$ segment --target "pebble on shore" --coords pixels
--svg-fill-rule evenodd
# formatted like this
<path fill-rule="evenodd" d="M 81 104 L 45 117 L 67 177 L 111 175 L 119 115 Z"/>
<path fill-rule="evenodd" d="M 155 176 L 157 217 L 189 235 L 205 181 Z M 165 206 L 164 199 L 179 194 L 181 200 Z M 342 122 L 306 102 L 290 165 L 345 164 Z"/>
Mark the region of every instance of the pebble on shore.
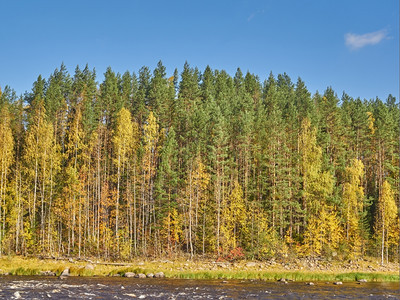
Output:
<path fill-rule="evenodd" d="M 159 273 L 155 273 L 154 276 L 156 278 L 164 278 L 165 276 L 166 275 L 162 272 L 157 272 Z"/>

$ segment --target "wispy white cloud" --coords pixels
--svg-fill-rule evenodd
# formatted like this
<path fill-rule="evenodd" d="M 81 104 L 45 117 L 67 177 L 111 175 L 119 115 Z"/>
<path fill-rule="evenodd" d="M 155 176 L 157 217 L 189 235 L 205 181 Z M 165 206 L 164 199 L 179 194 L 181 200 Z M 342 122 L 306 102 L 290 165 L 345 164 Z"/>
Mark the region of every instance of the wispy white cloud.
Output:
<path fill-rule="evenodd" d="M 255 17 L 256 13 L 252 13 L 247 19 L 248 23 L 249 22 Z"/>
<path fill-rule="evenodd" d="M 350 33 L 345 34 L 345 42 L 348 47 L 353 50 L 359 49 L 364 47 L 368 45 L 375 45 L 379 43 L 386 38 L 387 38 L 388 34 L 386 30 L 379 30 L 381 31 L 377 31 L 364 34 L 361 35 Z"/>
<path fill-rule="evenodd" d="M 262 10 L 258 10 L 256 11 L 251 14 L 250 15 L 247 19 L 248 22 L 252 21 L 253 18 L 260 14 L 262 14 L 266 11 L 263 9 Z"/>

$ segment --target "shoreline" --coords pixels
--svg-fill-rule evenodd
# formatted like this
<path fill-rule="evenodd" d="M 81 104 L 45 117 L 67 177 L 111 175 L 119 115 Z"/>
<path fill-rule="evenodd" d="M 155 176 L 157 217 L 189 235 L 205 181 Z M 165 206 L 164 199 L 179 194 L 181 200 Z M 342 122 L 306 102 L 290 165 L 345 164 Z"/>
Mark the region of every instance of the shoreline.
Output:
<path fill-rule="evenodd" d="M 11 275 L 31 275 L 54 276 L 71 276 L 122 277 L 161 277 L 183 279 L 219 279 L 228 280 L 232 279 L 249 280 L 279 281 L 288 282 L 292 281 L 301 282 L 320 281 L 339 282 L 392 282 L 399 281 L 398 264 L 390 263 L 384 266 L 380 266 L 375 259 L 368 258 L 356 261 L 338 262 L 340 261 L 329 262 L 321 260 L 299 259 L 289 262 L 272 260 L 265 262 L 244 260 L 236 262 L 219 262 L 203 259 L 186 260 L 182 259 L 170 260 L 152 260 L 138 259 L 128 262 L 116 262 L 96 261 L 88 259 L 80 260 L 68 258 L 62 259 L 49 259 L 29 258 L 18 256 L 2 256 L 0 260 L 0 275 L 4 276 Z M 163 274 L 158 276 L 154 274 Z"/>

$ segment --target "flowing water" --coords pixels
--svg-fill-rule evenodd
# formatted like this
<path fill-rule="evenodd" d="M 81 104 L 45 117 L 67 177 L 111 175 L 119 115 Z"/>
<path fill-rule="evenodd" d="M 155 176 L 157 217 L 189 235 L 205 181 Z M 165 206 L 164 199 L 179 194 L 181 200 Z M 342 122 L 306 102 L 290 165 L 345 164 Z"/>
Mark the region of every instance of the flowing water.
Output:
<path fill-rule="evenodd" d="M 50 277 L 6 276 L 0 278 L 0 299 L 7 299 L 400 299 L 399 283 L 343 283 L 343 285 L 333 285 L 332 283 L 318 282 L 311 286 L 301 282 L 290 282 L 286 284 L 278 282 L 227 280 L 193 280 L 171 279 L 143 279 L 108 277 L 72 277 L 61 279 Z"/>

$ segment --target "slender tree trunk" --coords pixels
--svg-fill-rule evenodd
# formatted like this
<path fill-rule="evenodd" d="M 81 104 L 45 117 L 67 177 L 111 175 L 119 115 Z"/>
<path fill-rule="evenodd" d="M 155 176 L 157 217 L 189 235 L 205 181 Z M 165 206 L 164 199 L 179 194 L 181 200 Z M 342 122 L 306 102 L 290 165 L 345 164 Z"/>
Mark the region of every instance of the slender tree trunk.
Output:
<path fill-rule="evenodd" d="M 133 232 L 134 246 L 134 250 L 136 256 L 137 254 L 137 243 L 138 239 L 137 234 L 137 206 L 136 184 L 136 163 L 134 164 L 133 175 Z"/>
<path fill-rule="evenodd" d="M 220 221 L 221 215 L 220 217 L 221 211 L 221 180 L 219 172 L 219 167 L 217 167 L 217 174 L 216 191 L 217 219 L 217 231 L 216 229 L 217 237 L 217 248 L 218 258 L 220 255 L 220 231 L 221 219 Z"/>
<path fill-rule="evenodd" d="M 53 249 L 52 248 L 51 223 L 52 213 L 52 208 L 53 202 L 52 204 L 53 192 L 53 174 L 54 164 L 53 155 L 51 156 L 50 167 L 50 183 L 49 202 L 48 212 L 47 223 L 48 221 L 47 228 L 47 249 L 49 253 L 52 253 Z"/>
<path fill-rule="evenodd" d="M 35 154 L 35 166 L 34 185 L 34 189 L 33 202 L 33 206 L 31 220 L 31 228 L 33 229 L 35 225 L 36 204 L 37 194 L 38 175 L 38 161 L 37 154 Z"/>
<path fill-rule="evenodd" d="M 382 213 L 382 232 L 381 249 L 381 265 L 384 265 L 384 256 L 385 238 L 385 208 L 384 206 Z"/>
<path fill-rule="evenodd" d="M 4 199 L 5 195 L 3 195 L 3 190 L 5 190 L 5 188 L 4 186 L 6 181 L 5 170 L 5 162 L 4 164 L 5 157 L 4 159 L 5 154 L 3 152 L 2 156 L 3 156 L 1 163 L 1 167 L 2 173 L 1 171 L 0 190 L 0 220 L 1 222 L 4 218 L 5 219 L 4 205 Z M 0 228 L 0 258 L 2 255 L 3 251 L 2 247 L 3 235 L 3 230 L 4 229 Z"/>
<path fill-rule="evenodd" d="M 96 226 L 97 238 L 96 236 L 97 244 L 97 253 L 99 256 L 100 250 L 100 224 L 101 204 L 101 176 L 100 155 L 100 150 L 98 147 L 97 152 L 97 222 Z"/>
<path fill-rule="evenodd" d="M 203 226 L 202 231 L 203 229 L 202 236 L 202 254 L 204 258 L 205 252 L 205 238 L 206 230 L 205 232 L 206 226 L 206 214 L 204 210 L 203 215 Z"/>
<path fill-rule="evenodd" d="M 15 184 L 15 188 L 17 204 L 16 223 L 16 227 L 15 246 L 15 250 L 16 254 L 19 254 L 19 239 L 21 227 L 20 228 L 21 220 L 21 214 L 22 216 L 21 207 L 21 200 L 19 186 L 20 188 L 19 181 L 20 183 L 19 177 L 20 179 L 20 172 L 18 162 L 17 164 L 16 171 Z"/>
<path fill-rule="evenodd" d="M 192 176 L 192 166 L 191 166 L 189 174 L 189 236 L 190 254 L 191 259 L 193 256 L 193 247 L 192 232 L 193 228 L 192 227 L 192 221 L 193 223 L 192 216 Z"/>
<path fill-rule="evenodd" d="M 117 254 L 119 257 L 119 205 L 120 189 L 121 167 L 120 169 L 121 157 L 120 151 L 121 152 L 120 147 L 118 150 L 118 158 L 117 177 L 117 194 L 115 203 L 116 207 L 116 212 L 115 227 L 115 231 L 117 247 Z"/>
<path fill-rule="evenodd" d="M 45 210 L 44 206 L 45 198 L 45 192 L 46 172 L 46 166 L 47 168 L 46 162 L 46 158 L 47 154 L 45 149 L 43 156 L 43 175 L 42 182 L 41 201 L 41 238 L 42 252 L 44 251 L 45 229 Z"/>
<path fill-rule="evenodd" d="M 397 221 L 399 226 L 400 226 L 400 158 L 398 168 L 399 171 L 398 178 L 398 217 Z M 398 236 L 398 254 L 399 272 L 399 279 L 400 277 L 400 231 L 399 229 Z M 400 119 L 399 117 L 399 122 L 398 143 L 399 146 L 398 151 L 399 151 L 398 154 L 400 157 Z M 399 112 L 400 110 L 400 100 L 399 102 Z M 399 288 L 400 290 L 400 286 L 399 285 Z M 400 46 L 400 41 L 399 44 Z M 399 283 L 400 284 L 400 280 Z"/>

